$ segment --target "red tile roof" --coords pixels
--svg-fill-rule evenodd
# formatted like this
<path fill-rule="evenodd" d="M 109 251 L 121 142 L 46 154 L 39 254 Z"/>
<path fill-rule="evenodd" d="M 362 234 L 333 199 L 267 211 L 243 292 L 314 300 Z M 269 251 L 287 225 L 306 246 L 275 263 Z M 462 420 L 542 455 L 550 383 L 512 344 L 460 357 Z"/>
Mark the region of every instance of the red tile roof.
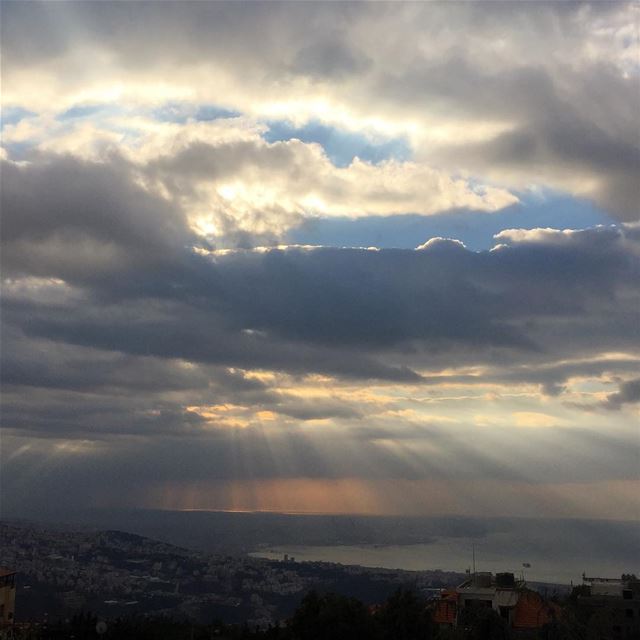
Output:
<path fill-rule="evenodd" d="M 513 627 L 517 629 L 537 629 L 552 621 L 554 617 L 554 610 L 542 598 L 538 593 L 531 591 L 522 591 L 515 608 L 515 614 L 513 623 Z"/>
<path fill-rule="evenodd" d="M 442 624 L 453 624 L 456 622 L 457 608 L 457 593 L 449 591 L 444 591 L 441 595 L 441 600 L 436 601 L 432 617 L 434 622 Z"/>

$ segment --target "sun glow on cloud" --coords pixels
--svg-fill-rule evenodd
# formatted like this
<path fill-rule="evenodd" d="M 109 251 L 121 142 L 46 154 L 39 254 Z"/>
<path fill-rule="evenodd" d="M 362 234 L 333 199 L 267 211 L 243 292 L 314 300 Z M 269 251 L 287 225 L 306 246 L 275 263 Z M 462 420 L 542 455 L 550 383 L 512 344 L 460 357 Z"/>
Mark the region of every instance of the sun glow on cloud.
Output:
<path fill-rule="evenodd" d="M 428 3 L 382 4 L 280 3 L 33 3 L 3 5 L 2 38 L 2 304 L 3 484 L 16 509 L 28 493 L 30 507 L 100 505 L 170 508 L 374 513 L 563 515 L 616 518 L 637 514 L 637 422 L 640 403 L 638 171 L 638 7 L 632 4 Z"/>
<path fill-rule="evenodd" d="M 117 117 L 98 122 L 57 123 L 49 118 L 38 122 L 21 122 L 5 130 L 6 144 L 29 143 L 41 150 L 71 153 L 95 162 L 104 162 L 117 153 L 127 159 L 142 186 L 171 200 L 178 200 L 199 233 L 224 240 L 224 229 L 231 225 L 249 234 L 280 233 L 310 217 L 345 216 L 352 218 L 375 215 L 384 216 L 407 212 L 429 215 L 455 208 L 466 208 L 482 211 L 496 211 L 518 202 L 518 198 L 507 190 L 487 185 L 481 189 L 461 178 L 453 178 L 424 164 L 391 160 L 373 164 L 356 158 L 345 168 L 334 166 L 319 144 L 304 144 L 297 140 L 268 143 L 263 140 L 259 124 L 248 125 L 245 118 L 218 119 L 212 122 L 160 123 L 138 117 L 127 120 Z"/>
<path fill-rule="evenodd" d="M 269 512 L 351 514 L 370 515 L 382 513 L 393 515 L 453 514 L 464 513 L 475 515 L 502 515 L 503 511 L 490 508 L 492 494 L 498 493 L 511 515 L 519 517 L 541 516 L 590 517 L 597 515 L 612 518 L 624 518 L 640 508 L 638 497 L 639 482 L 635 481 L 579 484 L 544 484 L 533 487 L 525 483 L 506 486 L 502 483 L 480 481 L 474 483 L 406 480 L 368 481 L 356 478 L 343 478 L 336 480 L 304 478 L 252 482 L 235 482 L 227 485 L 171 486 L 155 490 L 143 500 L 146 507 L 153 508 L 188 510 L 222 510 L 240 512 L 264 511 Z"/>

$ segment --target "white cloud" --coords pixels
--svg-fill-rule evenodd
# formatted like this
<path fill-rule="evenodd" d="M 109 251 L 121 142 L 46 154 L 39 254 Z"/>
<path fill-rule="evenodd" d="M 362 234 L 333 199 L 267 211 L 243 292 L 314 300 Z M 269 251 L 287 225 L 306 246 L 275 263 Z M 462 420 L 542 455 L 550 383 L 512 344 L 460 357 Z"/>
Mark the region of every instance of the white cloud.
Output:
<path fill-rule="evenodd" d="M 422 204 L 424 191 L 439 187 L 441 175 L 450 178 L 424 207 L 430 210 L 461 202 L 476 206 L 479 199 L 461 192 L 452 176 L 474 175 L 509 192 L 535 183 L 589 197 L 627 220 L 637 217 L 637 181 L 638 37 L 638 6 L 631 4 L 515 3 L 511 5 L 443 4 L 404 5 L 268 4 L 259 8 L 225 3 L 189 5 L 141 3 L 125 11 L 117 4 L 7 6 L 3 22 L 3 104 L 28 108 L 49 115 L 75 105 L 106 102 L 131 108 L 154 107 L 172 100 L 219 104 L 256 118 L 288 118 L 299 124 L 315 119 L 348 129 L 408 136 L 419 169 L 404 171 L 400 179 L 409 189 L 424 184 L 416 198 Z M 356 178 L 383 184 L 372 213 L 394 210 L 395 196 L 386 185 L 398 178 L 393 167 L 374 171 L 363 166 L 327 179 L 333 189 Z M 360 199 L 351 196 L 338 203 L 324 201 L 323 194 L 306 193 L 296 204 L 320 212 L 362 212 Z M 503 194 L 494 193 L 479 205 L 491 209 Z M 267 202 L 282 193 L 265 191 Z M 407 203 L 418 212 L 424 210 L 413 202 Z"/>
<path fill-rule="evenodd" d="M 269 143 L 262 138 L 265 126 L 247 118 L 226 118 L 210 122 L 162 123 L 139 115 L 127 118 L 120 116 L 108 118 L 103 122 L 81 121 L 71 125 L 46 118 L 35 118 L 7 130 L 6 143 L 32 141 L 40 151 L 70 154 L 88 160 L 106 162 L 115 154 L 125 157 L 138 182 L 151 192 L 172 200 L 185 211 L 196 231 L 222 242 L 233 233 L 243 233 L 259 237 L 269 235 L 276 239 L 305 218 L 313 217 L 389 215 L 410 213 L 428 215 L 459 208 L 487 211 L 496 211 L 517 202 L 517 197 L 504 189 L 452 177 L 423 163 L 390 160 L 374 164 L 355 158 L 347 167 L 337 167 L 329 159 L 320 145 L 296 140 Z"/>

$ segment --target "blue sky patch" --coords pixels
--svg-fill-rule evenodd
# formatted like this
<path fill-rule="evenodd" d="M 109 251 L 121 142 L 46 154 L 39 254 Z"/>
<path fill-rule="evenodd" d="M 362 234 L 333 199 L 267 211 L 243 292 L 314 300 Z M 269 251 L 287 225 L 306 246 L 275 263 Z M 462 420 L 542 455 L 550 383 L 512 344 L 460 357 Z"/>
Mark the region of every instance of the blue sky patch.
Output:
<path fill-rule="evenodd" d="M 334 165 L 341 167 L 348 166 L 356 156 L 361 159 L 375 164 L 385 160 L 394 159 L 400 161 L 409 160 L 412 156 L 410 146 L 404 138 L 394 138 L 377 142 L 362 134 L 341 130 L 316 121 L 310 122 L 301 127 L 296 127 L 286 121 L 270 121 L 268 130 L 263 135 L 264 139 L 270 142 L 284 141 L 296 138 L 306 143 L 318 143 L 323 147 L 327 155 Z"/>
<path fill-rule="evenodd" d="M 106 104 L 94 104 L 92 105 L 79 105 L 71 107 L 57 117 L 58 120 L 77 119 L 92 116 L 108 108 L 113 108 Z"/>
<path fill-rule="evenodd" d="M 2 145 L 6 152 L 9 158 L 14 161 L 19 161 L 24 160 L 29 152 L 32 148 L 31 142 L 20 142 L 13 142 Z"/>
<path fill-rule="evenodd" d="M 2 127 L 16 124 L 25 118 L 37 115 L 36 113 L 20 107 L 3 107 L 0 113 L 0 120 Z"/>
<path fill-rule="evenodd" d="M 190 118 L 199 121 L 209 121 L 220 119 L 238 117 L 241 113 L 213 104 L 208 104 L 196 106 L 192 104 L 179 102 L 169 102 L 153 110 L 150 115 L 155 119 L 166 122 L 171 122 L 179 124 L 185 124 Z"/>
<path fill-rule="evenodd" d="M 591 203 L 562 194 L 547 195 L 541 198 L 527 194 L 518 194 L 522 202 L 498 212 L 485 212 L 465 210 L 452 211 L 430 216 L 413 215 L 374 216 L 352 219 L 346 217 L 310 219 L 289 233 L 287 239 L 288 243 L 334 246 L 375 246 L 381 248 L 414 248 L 432 237 L 440 236 L 460 239 L 471 251 L 488 249 L 495 245 L 494 235 L 503 229 L 514 228 L 532 229 L 537 227 L 566 228 L 584 228 L 600 224 L 607 225 L 614 224 L 615 220 Z"/>

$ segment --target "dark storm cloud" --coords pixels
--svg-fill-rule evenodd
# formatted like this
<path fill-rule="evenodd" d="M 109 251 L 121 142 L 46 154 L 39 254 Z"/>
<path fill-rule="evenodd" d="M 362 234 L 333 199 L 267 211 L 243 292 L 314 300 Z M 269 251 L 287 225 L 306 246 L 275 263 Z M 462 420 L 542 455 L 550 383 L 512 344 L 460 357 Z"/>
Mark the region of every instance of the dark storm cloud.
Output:
<path fill-rule="evenodd" d="M 331 418 L 350 419 L 363 417 L 363 413 L 345 401 L 314 399 L 290 399 L 285 402 L 274 405 L 271 409 L 282 415 L 305 421 Z"/>
<path fill-rule="evenodd" d="M 8 63 L 30 64 L 59 55 L 79 42 L 97 42 L 109 49 L 126 64 L 142 68 L 170 59 L 184 66 L 200 61 L 205 56 L 219 55 L 221 64 L 233 65 L 234 60 L 252 60 L 257 50 L 247 51 L 247 42 L 252 42 L 270 62 L 284 64 L 282 57 L 286 43 L 291 42 L 296 49 L 307 47 L 314 39 L 320 42 L 328 35 L 336 42 L 340 42 L 339 36 L 345 37 L 345 28 L 361 10 L 346 3 L 328 10 L 320 6 L 301 6 L 296 3 L 251 6 L 228 2 L 207 3 L 164 2 L 161 11 L 154 2 L 138 2 L 128 5 L 113 3 L 79 4 L 62 1 L 56 9 L 48 3 L 9 4 L 3 12 L 3 47 L 10 57 Z M 52 20 L 56 15 L 74 25 L 75 30 L 52 30 Z M 37 45 L 27 47 L 21 34 L 29 34 L 38 38 Z M 337 55 L 336 60 L 350 60 L 351 56 L 346 51 Z M 342 32 L 336 30 L 336 26 L 342 26 Z M 317 37 L 312 39 L 308 36 L 315 33 Z"/>
<path fill-rule="evenodd" d="M 292 68 L 295 73 L 305 75 L 325 77 L 339 77 L 346 74 L 363 73 L 371 66 L 371 61 L 361 53 L 355 52 L 347 46 L 346 42 L 337 39 L 333 41 L 324 37 L 322 42 L 304 47 L 298 51 Z"/>
<path fill-rule="evenodd" d="M 289 175 L 282 198 L 318 191 L 335 207 L 353 187 L 338 176 L 324 184 L 321 148 L 298 141 L 264 143 L 257 132 L 270 107 L 292 108 L 293 126 L 301 131 L 318 110 L 341 135 L 365 135 L 371 121 L 408 138 L 415 163 L 512 190 L 535 185 L 590 196 L 624 221 L 638 216 L 637 60 L 628 60 L 613 35 L 625 30 L 624 4 L 536 3 L 327 4 L 323 3 L 104 3 L 4 3 L 2 26 L 2 73 L 16 140 L 48 122 L 83 119 L 89 128 L 75 130 L 82 153 L 91 153 L 103 125 L 122 152 L 96 151 L 99 162 L 27 149 L 21 162 L 2 162 L 2 290 L 3 500 L 70 507 L 174 484 L 293 478 L 496 480 L 524 484 L 637 479 L 637 435 L 624 425 L 638 396 L 637 357 L 640 293 L 640 227 L 624 225 L 566 232 L 543 229 L 502 231 L 494 251 L 474 252 L 451 240 L 415 237 L 419 250 L 331 248 L 218 251 L 191 230 L 185 211 L 213 218 L 223 247 L 274 244 L 303 217 L 282 202 L 236 211 L 214 189 L 249 174 L 269 186 Z M 460 402 L 469 423 L 431 414 L 455 385 L 505 389 L 536 384 L 546 395 L 562 395 L 574 378 L 619 385 L 603 402 L 590 401 L 589 428 L 571 427 L 561 415 L 536 414 L 535 393 L 488 408 L 497 424 L 479 428 L 473 403 Z M 208 116 L 238 116 L 232 135 L 222 127 L 203 142 L 193 132 L 201 124 L 179 114 L 179 131 L 153 160 L 130 139 L 126 119 L 154 113 L 166 129 L 165 90 L 169 101 L 195 93 L 184 112 L 204 121 L 202 104 L 219 105 Z M 362 198 L 361 215 L 380 197 L 404 208 L 409 200 L 377 183 Z M 122 110 L 82 102 L 87 94 L 108 95 L 122 85 Z M 53 150 L 68 144 L 63 130 L 29 143 Z M 552 427 L 515 427 L 517 407 L 532 424 L 559 421 Z M 242 126 L 252 126 L 253 140 L 241 136 Z"/>
<path fill-rule="evenodd" d="M 69 156 L 52 156 L 23 166 L 9 162 L 2 161 L 2 265 L 5 276 L 25 274 L 62 278 L 76 283 L 118 273 L 134 273 L 138 269 L 161 269 L 168 264 L 173 266 L 194 239 L 181 212 L 163 199 L 153 196 L 134 183 L 131 169 L 123 158 L 115 156 L 105 163 L 88 162 Z"/>
<path fill-rule="evenodd" d="M 465 163 L 498 176 L 500 171 L 523 170 L 532 175 L 545 174 L 552 166 L 561 174 L 585 170 L 602 183 L 594 195 L 599 203 L 626 220 L 636 220 L 639 214 L 640 136 L 637 118 L 639 87 L 637 77 L 623 77 L 613 65 L 601 63 L 590 68 L 587 75 L 571 78 L 569 88 L 555 78 L 549 69 L 519 65 L 491 71 L 484 69 L 461 50 L 454 55 L 428 65 L 418 58 L 406 69 L 380 78 L 380 94 L 403 97 L 407 105 L 419 104 L 446 114 L 455 114 L 466 119 L 481 118 L 490 120 L 513 119 L 512 129 L 487 142 L 465 144 L 464 157 L 460 158 L 460 146 L 442 149 L 441 159 L 453 163 Z"/>
<path fill-rule="evenodd" d="M 605 407 L 609 409 L 619 410 L 624 404 L 636 403 L 640 402 L 640 378 L 620 383 L 619 391 L 609 394 L 604 404 Z"/>
<path fill-rule="evenodd" d="M 3 394 L 3 428 L 6 434 L 22 434 L 32 438 L 67 439 L 86 441 L 108 440 L 115 436 L 128 436 L 159 438 L 171 436 L 185 437 L 201 434 L 206 421 L 202 416 L 179 405 L 157 397 L 152 399 L 141 396 L 135 399 L 109 394 L 102 390 L 100 394 L 93 395 L 74 393 L 31 393 L 27 403 L 24 396 L 8 387 Z"/>
<path fill-rule="evenodd" d="M 34 502 L 47 496 L 61 505 L 93 500 L 99 491 L 125 489 L 133 476 L 141 492 L 159 482 L 199 482 L 282 477 L 449 478 L 552 481 L 635 476 L 636 456 L 628 441 L 576 430 L 564 433 L 561 443 L 540 433 L 529 433 L 516 467 L 491 457 L 456 428 L 375 420 L 339 401 L 308 401 L 273 393 L 266 385 L 215 365 L 280 369 L 297 374 L 321 371 L 341 376 L 422 382 L 407 366 L 436 368 L 466 361 L 491 367 L 485 381 L 556 383 L 569 376 L 628 371 L 628 361 L 554 364 L 561 357 L 604 352 L 613 344 L 634 348 L 636 334 L 630 325 L 617 336 L 610 332 L 617 313 L 637 317 L 638 252 L 634 228 L 603 228 L 569 233 L 544 230 L 506 232 L 497 239 L 510 244 L 491 252 L 473 253 L 450 241 L 432 242 L 419 251 L 369 251 L 349 249 L 242 251 L 201 257 L 171 240 L 163 258 L 170 266 L 171 280 L 142 263 L 126 278 L 121 263 L 111 263 L 97 275 L 89 269 L 73 278 L 72 294 L 55 298 L 56 283 L 36 289 L 7 287 L 3 307 L 3 425 L 11 437 L 66 439 L 104 443 L 110 452 L 55 458 L 16 444 L 16 455 L 3 465 L 15 494 L 28 490 Z M 305 434 L 289 428 L 272 435 L 256 425 L 243 430 L 219 428 L 188 408 L 189 404 L 244 403 L 253 411 L 266 410 L 296 419 L 367 420 L 367 427 L 337 434 L 332 429 Z M 115 244 L 110 226 L 101 221 L 85 233 Z M 33 479 L 28 470 L 42 464 L 54 494 Z M 381 448 L 375 441 L 387 438 L 401 444 L 400 448 Z M 43 248 L 55 230 L 44 227 L 40 241 Z M 17 240 L 37 233 L 25 223 Z M 419 454 L 419 442 L 429 443 L 428 455 Z M 151 233 L 151 254 L 158 242 Z M 59 277 L 55 261 L 48 266 Z M 195 363 L 186 368 L 179 358 Z"/>
<path fill-rule="evenodd" d="M 489 34 L 509 37 L 508 27 L 518 25 L 517 38 L 537 52 L 550 41 L 555 45 L 562 39 L 570 45 L 584 36 L 582 18 L 604 19 L 624 7 L 624 3 L 536 3 L 535 11 L 523 4 L 503 3 L 481 5 L 471 2 L 448 6 L 399 6 L 395 3 L 341 3 L 336 5 L 278 2 L 254 6 L 229 2 L 164 2 L 161 11 L 155 2 L 137 2 L 132 5 L 101 3 L 9 3 L 3 12 L 3 46 L 9 57 L 8 63 L 29 65 L 58 56 L 79 43 L 98 42 L 128 64 L 145 68 L 152 63 L 172 58 L 184 66 L 212 55 L 218 55 L 220 65 L 233 65 L 235 60 L 253 59 L 256 65 L 266 61 L 274 70 L 282 71 L 300 51 L 333 44 L 339 63 L 327 66 L 327 75 L 332 75 L 337 66 L 349 70 L 366 45 L 357 27 L 368 26 L 375 32 L 380 23 L 398 55 L 407 46 L 417 56 L 415 27 L 421 27 L 421 34 L 441 37 L 439 44 L 451 44 L 451 50 L 465 51 L 462 44 L 442 37 L 445 27 L 448 35 L 467 34 L 470 48 Z M 65 20 L 75 29 L 54 29 L 55 18 Z M 246 42 L 252 42 L 255 48 L 248 52 Z M 26 41 L 25 33 L 34 40 Z M 378 41 L 380 48 L 387 43 Z"/>
<path fill-rule="evenodd" d="M 441 477 L 456 459 L 455 477 L 518 479 L 524 468 L 531 477 L 564 480 L 582 477 L 580 464 L 597 448 L 600 457 L 589 464 L 589 475 L 629 477 L 634 449 L 611 438 L 594 442 L 594 434 L 568 433 L 552 448 L 564 462 L 548 457 L 549 443 L 541 432 L 515 468 L 493 459 L 450 425 L 422 424 L 401 417 L 376 418 L 364 404 L 349 404 L 345 398 L 304 399 L 276 390 L 277 384 L 249 379 L 242 370 L 256 368 L 279 370 L 298 376 L 318 372 L 354 379 L 378 379 L 409 384 L 478 383 L 561 385 L 570 377 L 626 374 L 634 364 L 625 359 L 598 359 L 598 354 L 614 348 L 636 349 L 638 250 L 635 227 L 563 232 L 544 230 L 504 232 L 497 240 L 507 244 L 491 252 L 472 253 L 453 241 L 433 241 L 419 251 L 338 249 L 246 251 L 197 255 L 184 245 L 184 236 L 150 232 L 148 253 L 162 262 L 108 263 L 98 272 L 88 267 L 68 274 L 69 285 L 42 277 L 66 275 L 55 261 L 38 264 L 30 287 L 29 263 L 18 263 L 23 277 L 7 281 L 3 293 L 3 426 L 12 439 L 97 442 L 109 453 L 73 457 L 47 471 L 57 488 L 80 482 L 84 487 L 119 486 L 133 476 L 141 488 L 158 481 L 197 482 L 214 479 L 288 477 Z M 129 245 L 85 203 L 86 220 L 67 214 L 69 222 L 100 243 Z M 42 214 L 37 210 L 3 241 L 8 245 L 36 236 L 44 253 L 57 228 L 40 223 Z M 228 403 L 241 408 L 245 430 L 225 428 L 224 415 L 207 418 L 188 407 Z M 27 470 L 44 454 L 29 450 L 19 453 L 10 460 L 11 482 L 24 482 L 36 494 Z M 482 365 L 488 372 L 482 377 L 419 377 L 414 370 L 448 368 L 454 365 Z M 336 433 L 334 428 L 299 434 L 288 421 L 328 419 L 357 426 Z M 156 219 L 134 201 L 114 211 L 128 210 L 132 229 Z M 277 434 L 251 424 L 258 411 L 273 412 Z M 65 204 L 72 212 L 79 208 L 72 195 L 87 197 L 82 188 L 68 193 Z M 27 195 L 40 188 L 34 180 L 19 180 Z M 19 208 L 23 199 L 14 182 L 11 203 Z M 564 358 L 590 356 L 593 361 L 557 364 Z M 146 254 L 145 233 L 139 232 L 137 251 Z M 136 199 L 140 194 L 123 186 L 118 194 Z M 385 449 L 378 441 L 388 438 L 400 446 Z M 419 454 L 420 442 L 429 444 L 429 456 Z"/>
<path fill-rule="evenodd" d="M 638 322 L 638 233 L 636 227 L 600 228 L 574 232 L 512 230 L 499 235 L 500 249 L 476 254 L 449 240 L 430 241 L 421 250 L 300 249 L 196 254 L 188 244 L 192 237 L 179 211 L 134 186 L 127 169 L 50 157 L 3 173 L 4 258 L 9 276 L 3 288 L 2 345 L 3 428 L 16 447 L 6 451 L 8 472 L 17 490 L 38 494 L 27 470 L 47 458 L 36 443 L 93 442 L 97 453 L 63 458 L 65 467 L 45 465 L 53 486 L 115 487 L 134 479 L 144 488 L 158 481 L 198 482 L 210 479 L 341 476 L 420 478 L 445 476 L 455 458 L 455 477 L 516 479 L 521 472 L 492 458 L 449 424 L 424 424 L 402 417 L 377 417 L 376 409 L 344 397 L 305 399 L 278 388 L 278 382 L 253 379 L 244 370 L 256 368 L 287 372 L 295 377 L 317 372 L 355 381 L 374 379 L 395 383 L 431 385 L 436 392 L 439 384 L 538 384 L 555 393 L 572 376 L 628 375 L 634 362 L 598 357 L 602 352 L 636 349 Z M 612 439 L 594 443 L 592 435 L 563 435 L 562 447 L 554 440 L 554 450 L 564 461 L 547 460 L 549 444 L 541 433 L 539 445 L 524 456 L 531 477 L 563 479 L 581 477 L 580 464 L 597 446 L 599 461 L 591 462 L 589 474 L 629 476 L 633 448 Z M 58 254 L 58 238 L 64 232 L 91 239 L 97 251 L 73 253 L 74 243 Z M 209 417 L 191 408 L 230 404 L 245 429 L 229 428 L 223 412 Z M 415 373 L 468 365 L 484 367 L 484 376 L 424 376 Z M 304 434 L 291 424 L 325 419 L 330 426 Z M 256 413 L 271 411 L 274 433 L 255 425 Z M 105 246 L 121 258 L 94 263 Z M 379 443 L 387 437 L 399 446 L 388 448 Z M 21 254 L 24 246 L 35 248 L 32 257 Z M 335 423 L 350 425 L 336 433 Z M 429 456 L 418 452 L 426 442 Z M 60 225 L 47 218 L 55 212 Z"/>
<path fill-rule="evenodd" d="M 503 384 L 525 382 L 541 385 L 541 389 L 544 394 L 552 396 L 561 394 L 567 381 L 572 378 L 599 378 L 605 375 L 619 374 L 623 373 L 632 374 L 640 369 L 640 360 L 634 359 L 616 359 L 604 358 L 591 361 L 534 367 L 515 367 L 504 372 L 490 377 Z"/>
<path fill-rule="evenodd" d="M 548 396 L 556 396 L 563 393 L 567 382 L 571 379 L 579 378 L 590 379 L 622 374 L 632 374 L 640 370 L 640 360 L 635 358 L 623 358 L 619 359 L 607 357 L 600 358 L 596 357 L 592 360 L 549 364 L 532 362 L 525 364 L 519 364 L 495 363 L 499 365 L 481 376 L 469 374 L 445 375 L 430 375 L 422 377 L 421 384 L 436 386 L 447 383 L 454 384 L 482 386 L 488 384 L 512 385 L 523 384 L 539 385 L 542 393 Z"/>
<path fill-rule="evenodd" d="M 593 195 L 600 206 L 606 207 L 621 219 L 632 221 L 638 219 L 639 212 L 640 190 L 638 178 L 640 174 L 640 138 L 635 115 L 628 113 L 622 114 L 617 126 L 606 129 L 583 112 L 582 105 L 603 101 L 602 94 L 606 92 L 608 105 L 617 99 L 625 106 L 637 103 L 638 84 L 615 76 L 610 69 L 602 69 L 598 79 L 609 89 L 599 86 L 599 96 L 592 95 L 593 89 L 588 87 L 581 88 L 582 96 L 575 104 L 566 102 L 543 82 L 524 77 L 517 79 L 523 85 L 513 87 L 513 92 L 522 102 L 520 115 L 531 109 L 526 124 L 503 134 L 488 142 L 468 145 L 465 149 L 466 160 L 495 173 L 520 169 L 534 173 L 545 172 L 554 165 L 560 174 L 569 174 L 573 170 L 585 170 L 602 183 Z M 512 98 L 506 100 L 505 93 L 511 95 L 505 88 L 505 78 L 495 78 L 495 89 L 502 86 L 502 93 L 496 91 L 492 96 L 497 102 L 488 106 L 489 111 L 495 113 L 502 108 L 497 103 L 512 105 Z M 451 161 L 455 160 L 457 149 L 442 153 Z"/>
<path fill-rule="evenodd" d="M 55 389 L 89 393 L 111 393 L 126 396 L 141 396 L 145 394 L 164 394 L 179 393 L 184 401 L 184 393 L 190 391 L 198 398 L 209 390 L 215 390 L 216 397 L 219 402 L 230 401 L 229 391 L 235 399 L 242 397 L 253 402 L 267 402 L 270 397 L 264 384 L 255 378 L 248 378 L 242 372 L 220 367 L 201 365 L 176 360 L 127 354 L 117 351 L 102 350 L 46 340 L 31 339 L 11 327 L 4 327 L 2 334 L 3 353 L 1 381 L 5 389 L 22 386 L 54 390 Z"/>
<path fill-rule="evenodd" d="M 159 392 L 196 390 L 207 388 L 213 373 L 194 366 L 189 368 L 176 366 L 174 362 L 153 358 L 135 357 L 117 352 L 108 352 L 47 341 L 30 340 L 16 332 L 8 330 L 3 333 L 2 339 L 5 346 L 3 357 L 2 385 L 21 385 L 54 389 L 67 389 L 86 392 L 109 389 L 126 394 L 135 394 L 147 391 Z M 239 386 L 239 380 L 233 382 Z"/>
<path fill-rule="evenodd" d="M 194 240 L 182 216 L 164 200 L 151 197 L 112 166 L 51 158 L 18 168 L 9 163 L 3 175 L 3 258 L 6 275 L 62 278 L 72 289 L 55 297 L 60 285 L 44 283 L 36 293 L 15 283 L 4 291 L 3 315 L 8 327 L 27 336 L 128 354 L 244 368 L 278 369 L 298 374 L 317 372 L 353 377 L 418 382 L 417 368 L 448 366 L 447 362 L 548 366 L 560 357 L 635 348 L 639 267 L 634 228 L 596 228 L 578 232 L 506 231 L 496 237 L 504 245 L 494 251 L 474 253 L 454 242 L 432 241 L 420 250 L 299 249 L 196 254 L 188 244 Z"/>

